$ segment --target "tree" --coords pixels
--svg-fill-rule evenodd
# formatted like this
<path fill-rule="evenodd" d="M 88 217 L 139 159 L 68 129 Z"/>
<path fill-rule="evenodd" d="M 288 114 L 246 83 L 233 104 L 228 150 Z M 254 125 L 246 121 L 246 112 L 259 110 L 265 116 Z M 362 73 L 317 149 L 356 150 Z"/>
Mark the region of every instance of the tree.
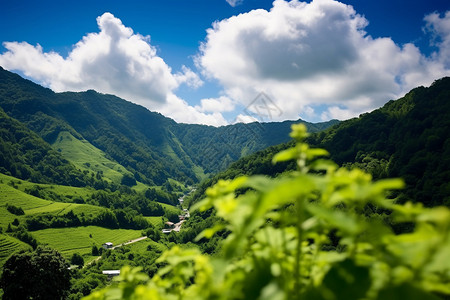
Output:
<path fill-rule="evenodd" d="M 136 179 L 131 176 L 127 174 L 126 174 L 122 177 L 121 184 L 124 185 L 131 187 L 137 184 L 136 181 Z"/>
<path fill-rule="evenodd" d="M 5 263 L 0 281 L 0 288 L 4 290 L 3 300 L 14 299 L 32 299 L 36 300 L 45 299 L 64 299 L 70 287 L 70 276 L 69 265 L 59 252 L 47 247 L 39 247 L 33 251 L 22 251 L 11 256 Z"/>
<path fill-rule="evenodd" d="M 71 263 L 73 265 L 83 266 L 84 264 L 84 260 L 82 256 L 78 253 L 74 253 L 71 258 L 70 264 Z"/>
<path fill-rule="evenodd" d="M 99 250 L 97 246 L 95 245 L 93 245 L 92 248 L 92 255 L 95 256 L 99 256 Z"/>

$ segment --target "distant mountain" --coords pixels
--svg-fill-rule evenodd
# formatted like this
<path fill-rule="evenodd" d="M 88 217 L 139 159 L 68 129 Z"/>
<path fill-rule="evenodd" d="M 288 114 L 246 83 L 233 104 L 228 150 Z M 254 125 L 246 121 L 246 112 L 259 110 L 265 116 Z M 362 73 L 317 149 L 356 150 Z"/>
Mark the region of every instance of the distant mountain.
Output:
<path fill-rule="evenodd" d="M 324 131 L 312 135 L 307 139 L 312 146 L 324 148 L 329 151 L 333 160 L 339 164 L 351 167 L 359 167 L 371 173 L 375 179 L 390 177 L 404 177 L 407 187 L 400 197 L 401 201 L 411 200 L 422 203 L 428 206 L 443 205 L 450 206 L 450 77 L 435 81 L 429 88 L 419 87 L 414 89 L 400 99 L 388 102 L 381 108 L 353 119 L 342 122 Z M 272 176 L 285 171 L 295 169 L 295 163 L 289 163 L 272 165 L 271 161 L 274 154 L 289 147 L 293 143 L 286 143 L 262 150 L 235 162 L 225 171 L 205 182 L 198 188 L 195 197 L 201 197 L 205 189 L 220 178 L 233 178 L 240 175 L 265 174 Z"/>
<path fill-rule="evenodd" d="M 70 147 L 59 147 L 57 139 L 61 132 L 66 132 L 75 139 L 91 145 L 85 148 L 98 153 L 126 168 L 138 181 L 153 185 L 161 185 L 171 178 L 187 184 L 195 183 L 209 174 L 223 170 L 232 162 L 244 156 L 266 147 L 287 141 L 291 123 L 303 122 L 302 120 L 276 123 L 266 123 L 238 124 L 216 128 L 211 126 L 186 124 L 180 124 L 158 113 L 152 112 L 143 107 L 124 100 L 112 95 L 104 95 L 94 91 L 55 93 L 15 74 L 0 68 L 0 106 L 7 115 L 21 122 L 60 152 L 62 156 L 70 160 L 71 156 L 64 150 Z M 318 124 L 306 123 L 311 131 L 322 130 L 338 122 L 336 120 Z"/>

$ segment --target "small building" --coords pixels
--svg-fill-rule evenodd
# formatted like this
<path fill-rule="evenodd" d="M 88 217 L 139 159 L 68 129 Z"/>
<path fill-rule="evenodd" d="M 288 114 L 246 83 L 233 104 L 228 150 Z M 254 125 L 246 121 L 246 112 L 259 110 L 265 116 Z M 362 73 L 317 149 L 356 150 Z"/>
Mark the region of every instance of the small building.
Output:
<path fill-rule="evenodd" d="M 170 228 L 173 228 L 175 224 L 172 222 L 168 221 L 164 223 Z"/>
<path fill-rule="evenodd" d="M 108 279 L 110 279 L 116 276 L 120 275 L 120 270 L 105 270 L 101 272 L 103 273 L 101 274 L 107 275 L 108 277 Z"/>
<path fill-rule="evenodd" d="M 111 242 L 107 242 L 105 243 L 101 246 L 105 249 L 112 249 L 113 247 L 113 243 Z"/>
<path fill-rule="evenodd" d="M 168 234 L 173 230 L 171 229 L 162 229 L 162 233 L 167 234 Z"/>

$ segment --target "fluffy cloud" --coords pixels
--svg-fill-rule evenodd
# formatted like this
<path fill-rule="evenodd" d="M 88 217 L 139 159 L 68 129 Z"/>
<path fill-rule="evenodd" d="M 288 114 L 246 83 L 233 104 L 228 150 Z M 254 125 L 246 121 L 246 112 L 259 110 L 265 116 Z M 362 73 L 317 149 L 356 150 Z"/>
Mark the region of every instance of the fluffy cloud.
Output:
<path fill-rule="evenodd" d="M 206 41 L 202 45 L 196 63 L 206 76 L 217 79 L 222 85 L 227 96 L 248 106 L 259 92 L 264 91 L 283 112 L 279 119 L 294 119 L 300 116 L 320 116 L 324 119 L 333 118 L 347 118 L 380 106 L 390 99 L 396 98 L 417 85 L 427 85 L 437 78 L 450 74 L 448 66 L 450 46 L 450 12 L 442 18 L 435 13 L 425 18 L 428 30 L 438 37 L 438 51 L 430 57 L 425 57 L 414 44 L 398 45 L 389 38 L 373 38 L 364 31 L 369 21 L 357 14 L 351 6 L 332 0 L 315 0 L 309 3 L 293 0 L 289 2 L 276 0 L 271 11 L 255 10 L 214 23 L 213 27 L 207 31 Z M 329 108 L 323 112 L 324 105 Z"/>
<path fill-rule="evenodd" d="M 235 103 L 229 98 L 225 96 L 222 96 L 218 98 L 213 98 L 203 99 L 200 101 L 201 105 L 200 106 L 196 106 L 196 109 L 202 112 L 230 112 L 234 110 L 235 108 Z"/>
<path fill-rule="evenodd" d="M 220 112 L 215 111 L 211 113 L 207 114 L 199 110 L 198 107 L 194 107 L 190 106 L 187 102 L 173 94 L 171 94 L 167 99 L 167 104 L 160 107 L 157 110 L 166 116 L 170 116 L 177 121 L 183 123 L 190 123 L 205 124 L 215 126 L 221 126 L 229 124 L 224 118 Z"/>
<path fill-rule="evenodd" d="M 181 72 L 173 73 L 171 69 L 157 53 L 155 47 L 150 44 L 150 37 L 134 33 L 132 29 L 123 25 L 121 20 L 109 13 L 105 13 L 96 19 L 100 30 L 96 33 L 89 33 L 78 42 L 66 58 L 55 52 L 45 53 L 40 45 L 33 46 L 25 42 L 6 42 L 2 45 L 8 50 L 0 56 L 0 65 L 9 70 L 20 70 L 27 76 L 36 80 L 56 91 L 80 91 L 90 89 L 94 89 L 100 92 L 114 94 L 154 110 L 162 112 L 180 122 L 191 122 L 217 125 L 224 121 L 220 114 L 208 114 L 198 111 L 174 95 L 174 90 L 183 84 L 196 88 L 204 84 L 198 75 L 183 65 Z M 181 107 L 174 107 L 175 103 Z"/>

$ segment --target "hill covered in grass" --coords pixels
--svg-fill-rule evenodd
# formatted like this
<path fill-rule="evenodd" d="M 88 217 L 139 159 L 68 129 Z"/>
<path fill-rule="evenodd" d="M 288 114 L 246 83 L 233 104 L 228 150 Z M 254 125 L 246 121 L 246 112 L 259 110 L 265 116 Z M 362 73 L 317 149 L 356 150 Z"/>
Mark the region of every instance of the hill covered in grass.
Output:
<path fill-rule="evenodd" d="M 106 158 L 124 167 L 119 173 L 131 175 L 136 181 L 153 186 L 161 186 L 170 178 L 186 184 L 193 184 L 208 175 L 223 170 L 232 162 L 244 156 L 272 145 L 287 141 L 290 125 L 295 122 L 238 124 L 216 128 L 211 126 L 180 124 L 157 113 L 114 96 L 101 94 L 94 91 L 55 93 L 3 69 L 0 69 L 0 106 L 8 116 L 19 121 L 49 144 L 54 145 L 66 140 L 60 135 L 71 136 L 73 143 L 69 147 L 81 149 L 75 157 L 67 148 L 55 146 L 63 157 L 75 164 L 79 168 L 95 174 L 100 171 L 95 165 L 80 167 L 79 157 L 84 153 L 90 155 L 95 148 L 101 151 Z M 322 130 L 338 122 L 336 120 L 319 124 L 307 123 L 310 131 Z M 104 171 L 116 178 L 121 175 L 111 173 L 109 169 Z M 102 180 L 111 181 L 109 177 L 99 175 Z"/>

